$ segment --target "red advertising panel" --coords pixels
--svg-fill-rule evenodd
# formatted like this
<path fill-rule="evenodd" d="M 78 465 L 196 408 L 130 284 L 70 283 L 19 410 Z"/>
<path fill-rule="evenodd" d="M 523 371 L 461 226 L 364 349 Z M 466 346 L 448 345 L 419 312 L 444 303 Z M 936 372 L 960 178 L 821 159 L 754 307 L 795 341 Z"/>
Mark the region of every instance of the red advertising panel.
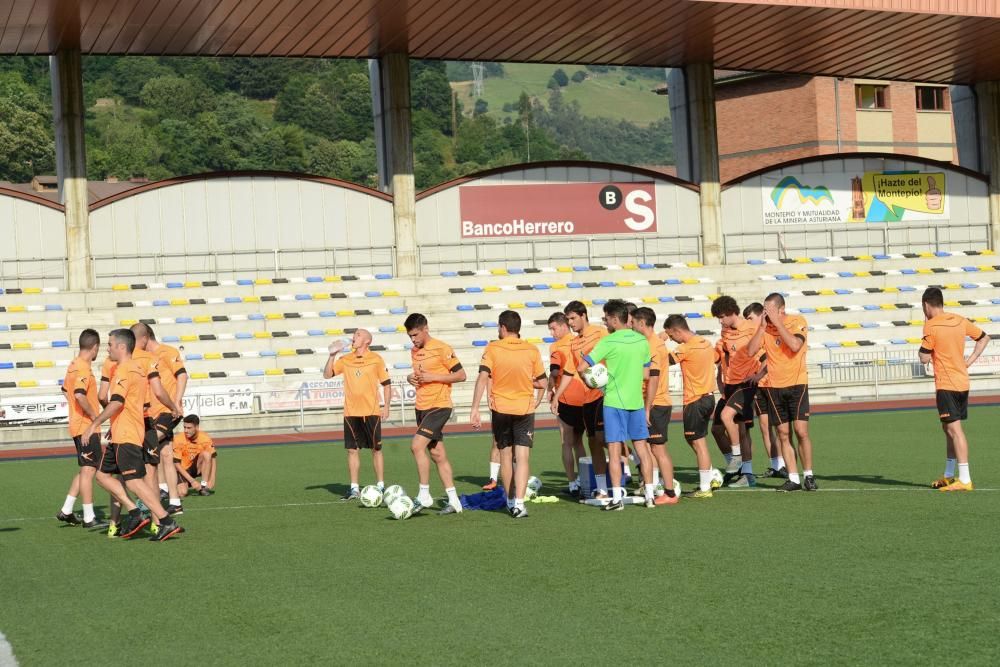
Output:
<path fill-rule="evenodd" d="M 466 238 L 479 238 L 549 236 L 573 236 L 580 235 L 653 233 L 657 231 L 655 188 L 652 182 L 628 183 L 585 183 L 463 186 L 459 188 L 461 224 L 461 237 Z"/>

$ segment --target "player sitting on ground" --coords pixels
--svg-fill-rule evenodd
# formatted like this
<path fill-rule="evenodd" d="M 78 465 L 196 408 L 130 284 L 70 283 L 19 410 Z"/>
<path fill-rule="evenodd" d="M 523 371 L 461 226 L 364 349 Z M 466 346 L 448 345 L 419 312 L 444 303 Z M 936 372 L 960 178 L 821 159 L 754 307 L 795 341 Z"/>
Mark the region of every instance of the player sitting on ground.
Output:
<path fill-rule="evenodd" d="M 200 418 L 192 413 L 183 418 L 183 432 L 175 435 L 172 442 L 173 462 L 178 478 L 178 491 L 182 497 L 197 494 L 203 496 L 208 496 L 214 494 L 217 466 L 217 454 L 211 437 L 200 429 Z"/>

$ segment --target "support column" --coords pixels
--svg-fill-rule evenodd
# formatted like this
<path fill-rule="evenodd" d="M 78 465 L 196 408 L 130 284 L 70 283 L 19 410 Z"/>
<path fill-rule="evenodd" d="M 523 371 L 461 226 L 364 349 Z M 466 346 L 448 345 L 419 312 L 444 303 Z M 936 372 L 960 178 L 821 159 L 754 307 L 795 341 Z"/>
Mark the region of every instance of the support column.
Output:
<path fill-rule="evenodd" d="M 388 54 L 375 63 L 371 62 L 373 106 L 376 126 L 376 145 L 380 187 L 393 195 L 396 265 L 395 274 L 400 277 L 415 277 L 418 273 L 416 237 L 414 168 L 410 104 L 410 77 L 408 56 L 404 54 Z"/>
<path fill-rule="evenodd" d="M 67 262 L 66 271 L 66 287 L 71 290 L 85 290 L 94 288 L 94 275 L 91 256 L 88 206 L 81 52 L 76 48 L 61 49 L 50 57 L 50 65 L 57 172 L 60 201 L 65 208 Z"/>
<path fill-rule="evenodd" d="M 989 174 L 990 243 L 990 248 L 995 251 L 1000 250 L 1000 82 L 994 81 L 980 83 L 976 85 L 980 123 L 984 148 L 983 165 Z"/>
<path fill-rule="evenodd" d="M 721 209 L 721 190 L 715 100 L 714 66 L 710 63 L 694 63 L 686 66 L 683 71 L 683 100 L 685 110 L 682 129 L 675 126 L 675 135 L 679 129 L 687 134 L 683 144 L 686 155 L 678 155 L 678 165 L 684 165 L 684 171 L 690 174 L 689 178 L 700 185 L 700 213 L 703 261 L 707 264 L 721 264 L 725 262 L 723 243 Z"/>

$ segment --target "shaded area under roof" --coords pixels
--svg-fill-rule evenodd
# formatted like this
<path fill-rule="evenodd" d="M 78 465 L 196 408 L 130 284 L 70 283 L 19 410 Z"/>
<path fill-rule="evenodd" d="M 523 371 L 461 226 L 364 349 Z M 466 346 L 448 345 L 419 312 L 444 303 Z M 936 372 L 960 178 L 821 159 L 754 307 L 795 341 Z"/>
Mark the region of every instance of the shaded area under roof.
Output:
<path fill-rule="evenodd" d="M 963 84 L 1000 78 L 1000 2 L 985 0 L 513 0 L 353 0 L 349 2 L 324 0 L 0 0 L 0 54 L 46 54 L 62 46 L 79 46 L 85 54 L 197 55 L 204 56 L 290 56 L 366 58 L 402 51 L 415 58 L 659 66 L 677 66 L 710 59 L 718 69 L 787 72 Z"/>

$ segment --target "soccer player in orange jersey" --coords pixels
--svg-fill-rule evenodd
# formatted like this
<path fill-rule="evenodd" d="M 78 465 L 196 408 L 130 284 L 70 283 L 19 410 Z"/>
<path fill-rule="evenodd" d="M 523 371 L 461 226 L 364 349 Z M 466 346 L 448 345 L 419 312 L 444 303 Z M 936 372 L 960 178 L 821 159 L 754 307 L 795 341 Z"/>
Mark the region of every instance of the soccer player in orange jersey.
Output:
<path fill-rule="evenodd" d="M 111 444 L 105 448 L 97 477 L 98 483 L 112 494 L 129 513 L 119 533 L 122 538 L 132 537 L 149 523 L 129 497 L 126 488 L 146 504 L 157 526 L 151 541 L 163 541 L 179 533 L 182 529 L 162 507 L 156 493 L 143 479 L 146 473 L 143 457 L 143 442 L 145 435 L 143 412 L 148 386 L 145 367 L 132 358 L 135 347 L 135 336 L 129 329 L 115 329 L 109 336 L 108 348 L 109 356 L 117 364 L 108 405 L 90 424 L 80 438 L 87 443 L 105 420 L 112 419 Z M 120 475 L 124 482 L 124 487 L 111 475 Z"/>
<path fill-rule="evenodd" d="M 757 329 L 757 325 L 743 318 L 737 303 L 731 296 L 720 296 L 711 304 L 712 315 L 718 319 L 721 326 L 721 336 L 716 346 L 720 357 L 719 373 L 722 395 L 715 408 L 715 416 L 713 420 L 713 434 L 718 442 L 729 447 L 730 453 L 727 463 L 725 484 L 735 487 L 755 487 L 756 483 L 752 467 L 752 444 L 749 430 L 753 424 L 754 399 L 757 386 L 756 377 L 762 366 L 759 356 L 748 355 L 748 345 Z"/>
<path fill-rule="evenodd" d="M 151 327 L 144 323 L 137 323 L 131 327 L 137 341 L 137 347 L 153 357 L 152 369 L 156 372 L 165 392 L 172 398 L 176 411 L 159 401 L 154 394 L 150 396 L 149 416 L 152 421 L 156 443 L 157 453 L 152 457 L 158 460 L 156 474 L 148 477 L 150 483 L 157 482 L 160 493 L 167 492 L 169 501 L 168 512 L 174 515 L 184 514 L 178 491 L 178 480 L 173 461 L 172 445 L 174 428 L 180 420 L 180 414 L 183 407 L 183 399 L 188 380 L 188 375 L 180 352 L 171 346 L 159 343 Z"/>
<path fill-rule="evenodd" d="M 933 363 L 938 413 L 946 439 L 946 465 L 944 475 L 932 483 L 932 487 L 946 492 L 974 490 L 969 470 L 968 444 L 961 422 L 966 419 L 970 386 L 968 368 L 978 359 L 989 343 L 989 336 L 969 320 L 944 310 L 943 294 L 939 288 L 932 287 L 925 290 L 921 300 L 925 320 L 919 356 L 921 363 Z M 975 347 L 969 357 L 965 356 L 965 337 L 975 340 Z"/>
<path fill-rule="evenodd" d="M 350 487 L 341 500 L 349 501 L 360 499 L 359 473 L 360 469 L 359 448 L 371 449 L 377 487 L 384 491 L 384 465 L 381 430 L 382 421 L 388 419 L 391 402 L 391 383 L 383 357 L 370 350 L 372 335 L 368 330 L 359 329 L 354 332 L 350 350 L 338 358 L 338 354 L 344 350 L 343 341 L 336 341 L 329 346 L 330 355 L 323 370 L 324 378 L 329 379 L 335 376 L 342 376 L 344 384 L 344 444 L 347 454 Z M 381 408 L 378 400 L 382 393 Z"/>
<path fill-rule="evenodd" d="M 412 313 L 404 320 L 404 327 L 412 344 L 411 357 L 413 371 L 407 378 L 408 382 L 416 388 L 415 406 L 417 427 L 411 446 L 418 470 L 419 486 L 416 511 L 433 505 L 433 498 L 430 493 L 430 461 L 434 461 L 447 495 L 447 503 L 454 514 L 462 511 L 461 504 L 454 486 L 452 468 L 444 447 L 443 429 L 452 415 L 453 405 L 451 396 L 452 384 L 466 380 L 466 373 L 451 347 L 445 343 L 430 336 L 426 317 L 418 313 Z"/>
<path fill-rule="evenodd" d="M 683 380 L 683 410 L 682 414 L 685 438 L 696 454 L 699 473 L 699 489 L 687 495 L 692 498 L 705 499 L 713 497 L 711 485 L 713 471 L 706 441 L 710 420 L 715 406 L 714 391 L 716 380 L 715 367 L 718 360 L 717 350 L 709 341 L 691 331 L 684 315 L 669 315 L 664 323 L 664 328 L 673 342 L 678 343 L 677 347 L 669 353 L 669 365 L 679 364 Z"/>
<path fill-rule="evenodd" d="M 770 420 L 776 424 L 782 451 L 790 478 L 776 490 L 784 492 L 803 490 L 814 491 L 818 489 L 813 472 L 812 445 L 808 429 L 808 422 L 810 410 L 808 389 L 807 352 L 808 324 L 801 315 L 786 315 L 783 295 L 773 292 L 764 300 L 765 315 L 749 345 L 749 354 L 755 355 L 763 348 L 766 354 L 769 386 L 764 389 L 767 399 Z M 795 451 L 791 442 L 791 429 L 795 432 L 803 472 L 801 478 L 798 472 Z"/>
<path fill-rule="evenodd" d="M 658 468 L 665 492 L 654 500 L 654 505 L 676 504 L 679 499 L 674 492 L 674 471 L 672 461 L 667 451 L 668 427 L 672 414 L 668 375 L 669 363 L 669 354 L 664 343 L 655 333 L 656 313 L 648 307 L 639 307 L 631 315 L 632 329 L 646 337 L 650 350 L 650 362 L 649 377 L 644 389 L 646 419 L 649 429 L 648 443 L 652 457 Z"/>
<path fill-rule="evenodd" d="M 770 422 L 768 414 L 765 390 L 769 383 L 767 374 L 766 355 L 760 357 L 763 361 L 761 368 L 754 377 L 757 387 L 754 397 L 754 413 L 760 425 L 761 438 L 764 449 L 770 459 L 770 467 L 763 473 L 762 477 L 787 479 L 787 471 L 774 427 Z M 763 315 L 763 304 L 754 301 L 743 309 L 743 317 L 758 327 Z"/>
<path fill-rule="evenodd" d="M 210 496 L 214 491 L 216 478 L 217 460 L 214 443 L 209 435 L 200 429 L 200 418 L 193 413 L 183 417 L 183 431 L 174 436 L 172 443 L 173 460 L 178 476 L 178 493 L 185 498 L 189 493 L 193 495 Z M 200 485 L 196 478 L 201 477 Z"/>
<path fill-rule="evenodd" d="M 580 492 L 580 482 L 577 468 L 578 460 L 584 456 L 583 441 L 584 425 L 582 407 L 565 403 L 565 393 L 562 401 L 558 402 L 558 422 L 562 445 L 562 459 L 568 482 L 567 490 L 570 496 L 577 498 Z M 550 360 L 548 387 L 548 398 L 550 403 L 564 376 L 572 376 L 575 372 L 571 346 L 574 336 L 569 327 L 566 315 L 558 311 L 548 317 L 548 328 L 554 342 L 550 344 L 549 356 Z"/>
<path fill-rule="evenodd" d="M 524 502 L 530 470 L 530 455 L 533 442 L 535 412 L 543 397 L 546 387 L 546 375 L 539 350 L 536 346 L 520 338 L 521 320 L 519 313 L 506 309 L 498 318 L 499 339 L 488 344 L 482 357 L 474 390 L 470 420 L 473 428 L 481 428 L 480 404 L 488 385 L 493 439 L 500 451 L 501 479 L 507 494 L 508 511 L 513 518 L 524 518 L 528 515 Z"/>
<path fill-rule="evenodd" d="M 87 426 L 100 413 L 100 405 L 97 399 L 98 387 L 92 371 L 92 365 L 97 356 L 100 344 L 99 334 L 94 329 L 86 329 L 79 335 L 79 353 L 69 366 L 61 389 L 66 393 L 69 413 L 69 433 L 74 442 L 79 470 L 74 476 L 62 509 L 56 516 L 58 520 L 74 525 L 80 524 L 80 519 L 73 511 L 77 497 L 81 497 L 83 513 L 83 527 L 88 528 L 98 527 L 93 505 L 93 483 L 102 453 L 99 435 L 95 433 L 88 441 L 83 441 L 81 436 Z"/>
<path fill-rule="evenodd" d="M 569 327 L 577 336 L 571 340 L 570 353 L 574 369 L 573 374 L 564 374 L 550 402 L 550 409 L 554 415 L 567 418 L 567 422 L 573 424 L 573 412 L 559 412 L 560 403 L 581 408 L 579 414 L 588 438 L 588 442 L 597 489 L 593 493 L 594 498 L 608 499 L 607 466 L 605 458 L 603 395 L 600 389 L 589 389 L 574 371 L 584 355 L 589 354 L 600 339 L 608 334 L 604 327 L 590 324 L 586 307 L 581 301 L 572 301 L 563 308 Z"/>

